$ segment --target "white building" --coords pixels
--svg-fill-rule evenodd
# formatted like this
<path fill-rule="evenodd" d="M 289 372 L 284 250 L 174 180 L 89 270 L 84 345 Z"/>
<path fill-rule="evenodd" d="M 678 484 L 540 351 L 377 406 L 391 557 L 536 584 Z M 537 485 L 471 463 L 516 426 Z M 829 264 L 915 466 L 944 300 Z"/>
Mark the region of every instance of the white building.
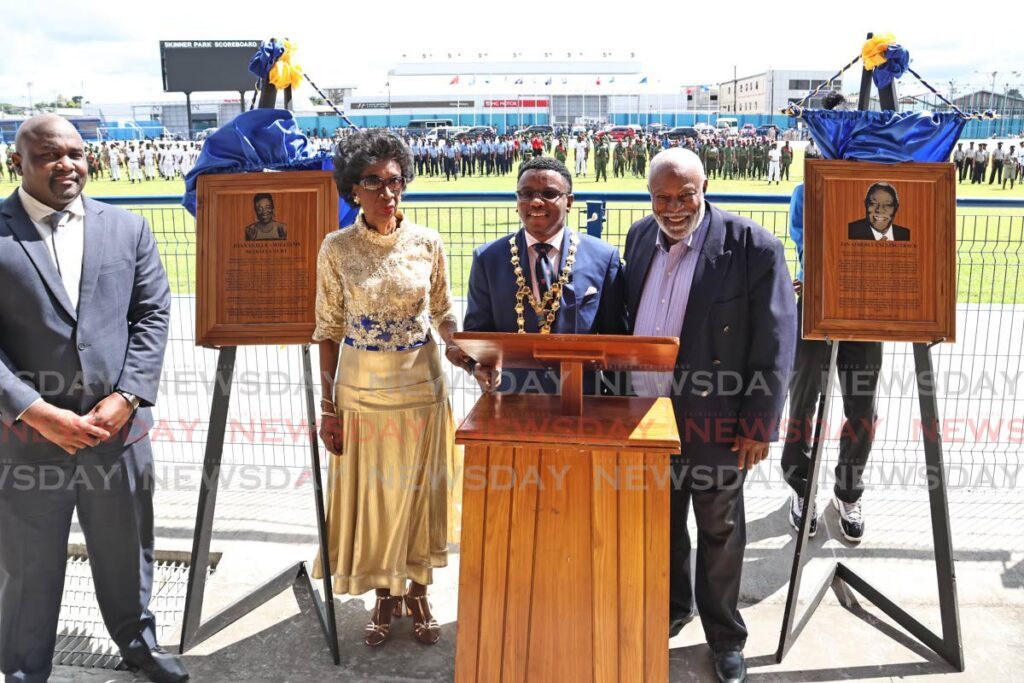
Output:
<path fill-rule="evenodd" d="M 800 102 L 809 92 L 823 84 L 832 76 L 833 72 L 813 70 L 770 70 L 762 73 L 723 82 L 719 87 L 719 101 L 721 113 L 738 114 L 762 114 L 777 113 L 788 104 Z M 837 79 L 828 91 L 842 91 L 842 81 Z M 809 100 L 808 107 L 820 107 L 821 96 Z"/>

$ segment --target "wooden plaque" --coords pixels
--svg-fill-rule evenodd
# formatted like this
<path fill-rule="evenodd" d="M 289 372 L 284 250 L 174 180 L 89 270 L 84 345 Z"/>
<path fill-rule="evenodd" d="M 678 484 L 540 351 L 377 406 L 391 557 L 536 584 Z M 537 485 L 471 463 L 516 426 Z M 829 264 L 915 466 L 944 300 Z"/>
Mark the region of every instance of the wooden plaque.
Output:
<path fill-rule="evenodd" d="M 197 192 L 197 238 L 196 344 L 200 346 L 224 346 L 310 343 L 315 324 L 316 266 L 320 245 L 329 232 L 338 228 L 338 199 L 332 176 L 328 171 L 281 172 L 203 175 L 199 178 Z"/>
<path fill-rule="evenodd" d="M 806 165 L 804 212 L 804 260 L 803 337 L 810 339 L 923 342 L 955 341 L 956 268 L 955 199 L 954 165 L 947 163 L 878 164 L 869 162 L 809 160 Z"/>

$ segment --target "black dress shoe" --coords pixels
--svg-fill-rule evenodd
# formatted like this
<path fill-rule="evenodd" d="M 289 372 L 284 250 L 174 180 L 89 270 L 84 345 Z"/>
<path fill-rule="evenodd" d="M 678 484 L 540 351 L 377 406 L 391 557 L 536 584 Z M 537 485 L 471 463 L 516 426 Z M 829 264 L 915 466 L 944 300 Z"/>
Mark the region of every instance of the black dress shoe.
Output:
<path fill-rule="evenodd" d="M 134 673 L 140 671 L 153 683 L 181 683 L 189 679 L 189 674 L 177 656 L 168 653 L 159 647 L 149 649 L 143 645 L 131 647 L 121 653 L 123 667 Z"/>
<path fill-rule="evenodd" d="M 744 656 L 741 650 L 731 650 L 727 651 L 714 653 L 714 668 L 716 677 L 719 683 L 743 683 L 746 679 L 746 668 Z"/>
<path fill-rule="evenodd" d="M 691 612 L 691 613 L 680 616 L 670 615 L 669 634 L 669 638 L 672 638 L 676 636 L 680 633 L 684 626 L 691 622 L 695 618 L 695 614 Z"/>

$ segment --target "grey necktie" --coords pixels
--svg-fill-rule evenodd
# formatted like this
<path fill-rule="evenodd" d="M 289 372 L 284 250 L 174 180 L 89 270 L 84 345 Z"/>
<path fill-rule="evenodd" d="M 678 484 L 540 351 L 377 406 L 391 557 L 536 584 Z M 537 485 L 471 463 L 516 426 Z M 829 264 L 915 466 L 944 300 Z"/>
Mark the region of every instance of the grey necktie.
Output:
<path fill-rule="evenodd" d="M 56 211 L 45 218 L 46 222 L 51 226 L 51 245 L 53 250 L 54 258 L 58 271 L 58 275 L 62 275 L 57 246 L 56 247 L 55 236 L 57 231 L 64 219 L 68 215 L 68 211 Z"/>

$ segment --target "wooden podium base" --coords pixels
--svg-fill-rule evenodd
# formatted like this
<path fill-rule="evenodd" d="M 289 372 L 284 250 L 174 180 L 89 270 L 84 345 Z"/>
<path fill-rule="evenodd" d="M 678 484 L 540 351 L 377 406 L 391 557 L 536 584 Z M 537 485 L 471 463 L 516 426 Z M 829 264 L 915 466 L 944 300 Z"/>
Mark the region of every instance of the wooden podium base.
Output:
<path fill-rule="evenodd" d="M 678 452 L 678 437 L 669 399 L 585 397 L 581 417 L 560 415 L 560 397 L 540 395 L 488 395 L 481 399 L 458 431 L 457 442 L 466 446 L 457 635 L 456 679 L 457 683 L 509 681 L 666 681 L 668 677 L 668 607 L 670 454 Z"/>

